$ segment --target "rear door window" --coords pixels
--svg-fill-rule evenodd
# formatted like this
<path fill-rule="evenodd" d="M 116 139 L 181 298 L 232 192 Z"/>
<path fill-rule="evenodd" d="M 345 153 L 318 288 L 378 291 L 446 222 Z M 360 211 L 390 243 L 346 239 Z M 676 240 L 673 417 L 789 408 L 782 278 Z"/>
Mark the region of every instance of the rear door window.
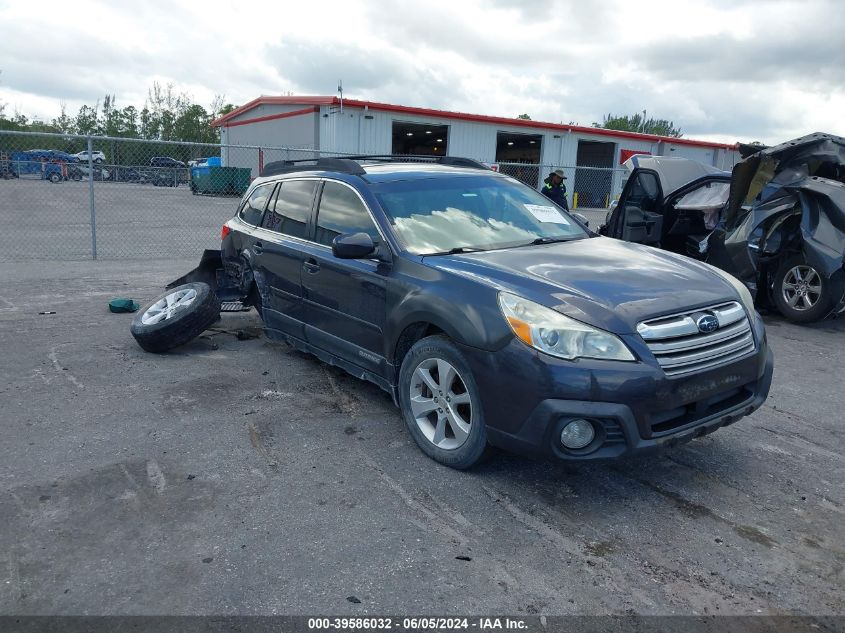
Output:
<path fill-rule="evenodd" d="M 357 194 L 352 188 L 334 181 L 326 181 L 321 195 L 317 219 L 315 241 L 326 246 L 331 246 L 334 238 L 342 234 L 363 233 L 370 235 L 374 242 L 381 239 L 377 228 L 366 207 Z"/>
<path fill-rule="evenodd" d="M 286 180 L 279 183 L 279 188 L 276 194 L 274 202 L 269 207 L 262 224 L 263 228 L 301 239 L 307 239 L 307 226 L 312 207 L 317 180 Z"/>
<path fill-rule="evenodd" d="M 268 183 L 260 185 L 255 188 L 241 208 L 239 215 L 242 220 L 250 225 L 257 226 L 261 223 L 262 215 L 275 185 L 275 183 Z"/>

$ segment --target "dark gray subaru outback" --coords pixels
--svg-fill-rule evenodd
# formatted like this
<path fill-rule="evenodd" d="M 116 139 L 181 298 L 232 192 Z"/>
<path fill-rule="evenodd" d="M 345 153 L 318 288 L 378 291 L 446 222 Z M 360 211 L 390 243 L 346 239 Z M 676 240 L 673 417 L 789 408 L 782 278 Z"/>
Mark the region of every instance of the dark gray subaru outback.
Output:
<path fill-rule="evenodd" d="M 359 158 L 321 159 L 307 164 L 273 163 L 248 189 L 234 217 L 223 226 L 221 252 L 207 250 L 199 267 L 170 285 L 167 293 L 138 314 L 132 331 L 145 348 L 160 351 L 179 343 L 216 316 L 215 301 L 238 300 L 257 307 L 269 338 L 281 339 L 390 392 L 412 436 L 427 456 L 454 468 L 468 468 L 478 461 L 487 446 L 569 460 L 611 458 L 690 440 L 737 421 L 762 405 L 769 391 L 773 364 L 763 325 L 747 289 L 733 277 L 709 265 L 657 249 L 595 235 L 579 220 L 524 184 L 465 159 L 445 158 L 428 164 Z"/>

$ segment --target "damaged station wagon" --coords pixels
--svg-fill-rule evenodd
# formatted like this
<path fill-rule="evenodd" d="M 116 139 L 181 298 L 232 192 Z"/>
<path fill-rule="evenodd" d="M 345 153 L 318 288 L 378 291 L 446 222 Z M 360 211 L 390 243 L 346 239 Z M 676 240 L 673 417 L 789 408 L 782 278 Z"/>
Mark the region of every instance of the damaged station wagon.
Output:
<path fill-rule="evenodd" d="M 240 301 L 259 310 L 268 338 L 280 340 L 384 388 L 399 407 L 410 435 L 426 455 L 456 469 L 474 465 L 489 446 L 569 460 L 612 458 L 687 441 L 731 424 L 761 406 L 770 390 L 773 362 L 763 325 L 746 287 L 721 269 L 672 253 L 591 233 L 581 221 L 524 184 L 467 159 L 444 157 L 429 163 L 362 157 L 273 164 L 249 187 L 233 218 L 223 226 L 221 251 L 206 251 L 198 268 L 169 285 L 169 291 L 138 312 L 132 331 L 144 349 L 160 352 L 183 342 L 215 320 L 220 301 Z"/>
<path fill-rule="evenodd" d="M 827 134 L 816 133 L 755 153 L 736 165 L 731 174 L 688 159 L 636 155 L 625 162 L 631 173 L 618 203 L 599 233 L 607 236 L 653 246 L 692 257 L 722 268 L 745 283 L 761 308 L 773 307 L 793 322 L 811 322 L 845 311 L 845 139 Z"/>

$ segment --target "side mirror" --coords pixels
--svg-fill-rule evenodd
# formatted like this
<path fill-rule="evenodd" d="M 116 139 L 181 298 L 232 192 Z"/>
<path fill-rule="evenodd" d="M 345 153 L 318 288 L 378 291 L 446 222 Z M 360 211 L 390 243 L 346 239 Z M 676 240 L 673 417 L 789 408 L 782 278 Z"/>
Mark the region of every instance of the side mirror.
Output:
<path fill-rule="evenodd" d="M 332 245 L 332 251 L 334 256 L 340 259 L 361 259 L 373 255 L 376 249 L 375 245 L 371 237 L 367 233 L 360 233 L 340 235 L 334 238 Z"/>
<path fill-rule="evenodd" d="M 587 218 L 583 215 L 579 213 L 571 213 L 572 216 L 576 218 L 576 219 L 587 227 L 589 227 L 589 222 Z"/>

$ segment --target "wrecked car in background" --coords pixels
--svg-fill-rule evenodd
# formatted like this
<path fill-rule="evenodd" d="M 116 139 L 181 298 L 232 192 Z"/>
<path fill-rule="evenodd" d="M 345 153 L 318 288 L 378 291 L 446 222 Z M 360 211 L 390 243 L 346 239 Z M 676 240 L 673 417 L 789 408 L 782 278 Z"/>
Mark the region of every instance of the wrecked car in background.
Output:
<path fill-rule="evenodd" d="M 845 138 L 816 133 L 757 152 L 736 165 L 730 174 L 688 159 L 645 156 L 635 156 L 625 162 L 631 173 L 616 207 L 599 233 L 624 240 L 652 245 L 710 263 L 737 277 L 751 290 L 759 307 L 773 307 L 793 322 L 810 322 L 845 311 Z"/>

